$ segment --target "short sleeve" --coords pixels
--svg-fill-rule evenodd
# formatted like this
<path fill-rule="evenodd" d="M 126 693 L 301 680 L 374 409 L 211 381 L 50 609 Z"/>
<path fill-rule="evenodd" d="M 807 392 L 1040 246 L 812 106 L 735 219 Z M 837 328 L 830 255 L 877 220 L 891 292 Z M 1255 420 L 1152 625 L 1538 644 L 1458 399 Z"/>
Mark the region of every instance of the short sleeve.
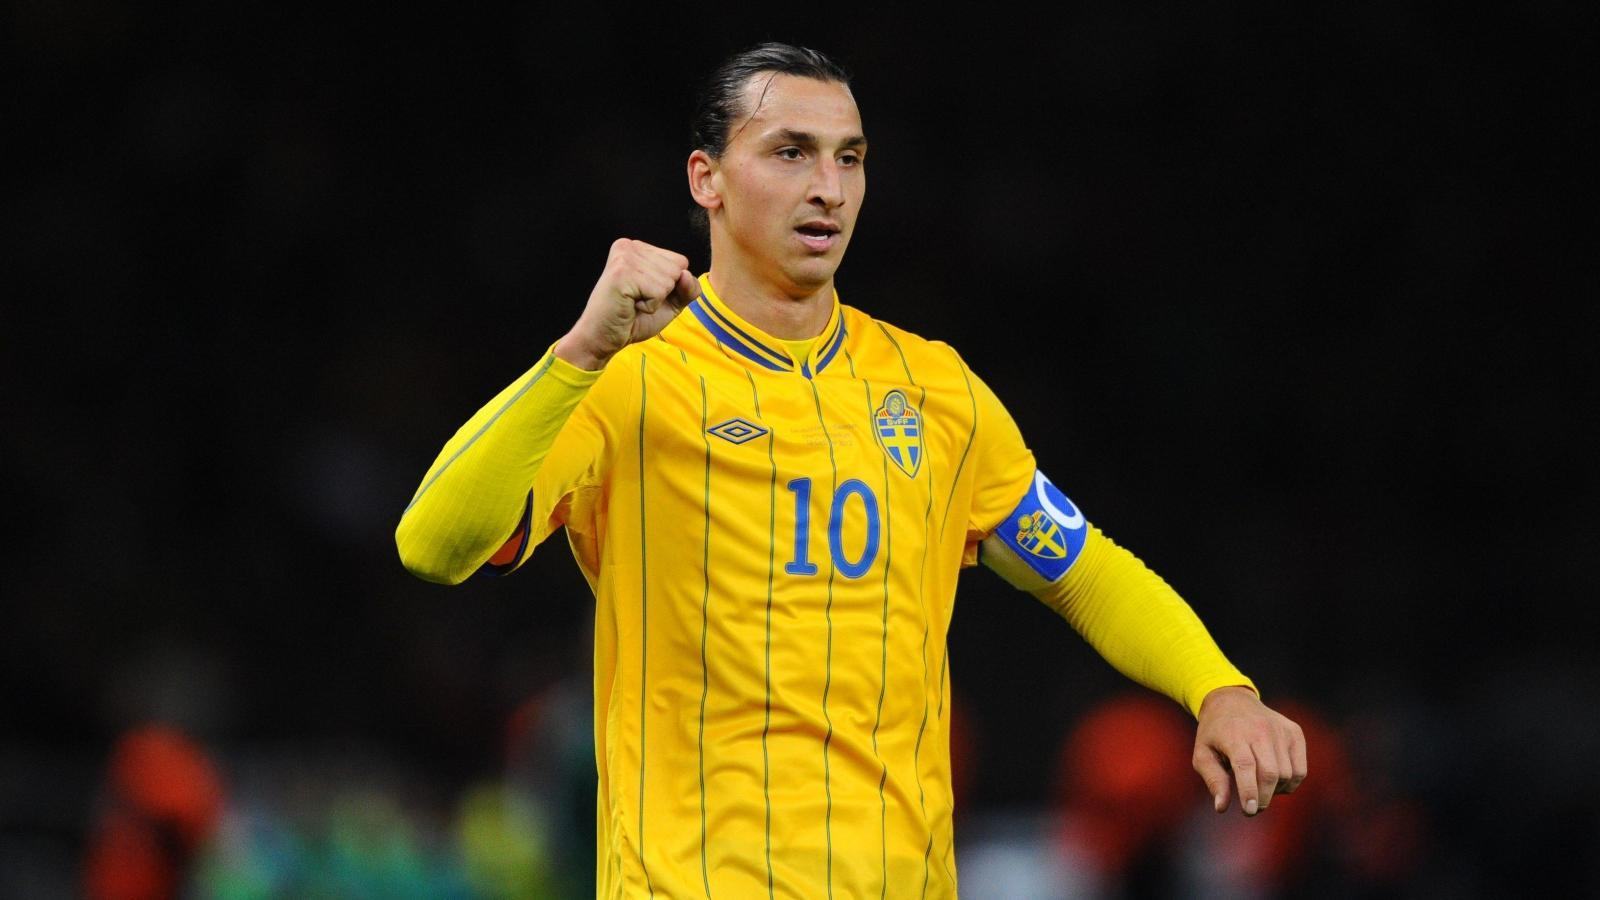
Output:
<path fill-rule="evenodd" d="M 977 563 L 978 544 L 995 529 L 1017 505 L 1031 486 L 1036 468 L 1036 461 L 1012 416 L 992 390 L 963 360 L 962 365 L 971 390 L 976 416 L 971 465 L 973 482 L 968 514 L 967 533 L 962 566 L 971 566 Z"/>

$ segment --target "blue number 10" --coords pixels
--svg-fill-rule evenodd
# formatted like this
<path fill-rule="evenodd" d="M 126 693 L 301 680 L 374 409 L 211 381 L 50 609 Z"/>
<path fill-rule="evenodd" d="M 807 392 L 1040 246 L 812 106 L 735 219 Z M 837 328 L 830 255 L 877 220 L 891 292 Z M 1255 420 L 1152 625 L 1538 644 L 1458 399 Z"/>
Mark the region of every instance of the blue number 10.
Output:
<path fill-rule="evenodd" d="M 848 578 L 860 578 L 871 568 L 879 548 L 880 519 L 877 501 L 869 486 L 857 479 L 850 479 L 837 488 L 831 504 L 828 530 L 830 554 L 836 568 Z M 815 575 L 819 568 L 808 560 L 811 479 L 803 477 L 790 480 L 786 487 L 795 494 L 796 523 L 793 559 L 784 566 L 786 574 Z M 859 559 L 852 561 L 847 558 L 843 547 L 842 532 L 845 504 L 852 495 L 860 497 L 867 517 L 866 544 Z"/>
<path fill-rule="evenodd" d="M 809 520 L 809 507 L 811 492 L 811 478 L 795 478 L 787 483 L 787 488 L 795 493 L 796 511 L 796 523 L 794 553 L 794 559 L 784 565 L 785 572 L 792 575 L 815 575 L 818 571 L 817 565 L 808 561 Z"/>

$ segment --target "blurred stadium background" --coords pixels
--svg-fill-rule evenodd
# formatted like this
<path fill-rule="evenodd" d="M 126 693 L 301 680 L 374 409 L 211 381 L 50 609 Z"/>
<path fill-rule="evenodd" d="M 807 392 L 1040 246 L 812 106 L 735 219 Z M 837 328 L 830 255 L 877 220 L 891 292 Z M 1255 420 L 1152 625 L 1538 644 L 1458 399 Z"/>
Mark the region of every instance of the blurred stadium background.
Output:
<path fill-rule="evenodd" d="M 398 515 L 445 438 L 571 324 L 615 236 L 634 236 L 708 261 L 689 230 L 683 169 L 694 80 L 728 52 L 768 37 L 817 46 L 850 65 L 872 146 L 868 201 L 838 283 L 843 301 L 958 347 L 1010 407 L 1046 468 L 1107 532 L 1151 562 L 1199 611 L 1230 656 L 1311 732 L 1311 780 L 1257 820 L 1212 816 L 1186 758 L 1192 733 L 1179 708 L 1123 682 L 1047 610 L 979 569 L 965 577 L 951 643 L 958 780 L 958 853 L 964 896 L 1441 896 L 1600 893 L 1600 664 L 1595 663 L 1595 223 L 1593 187 L 1593 13 L 1579 3 L 1524 3 L 1498 10 L 1095 3 L 1060 8 L 1049 22 L 1000 21 L 997 11 L 814 10 L 785 24 L 742 12 L 574 4 L 559 12 L 502 2 L 443 13 L 23 0 L 6 17 L 5 281 L 0 306 L 4 617 L 0 632 L 0 896 L 581 896 L 592 891 L 593 785 L 588 689 L 590 597 L 559 539 L 510 579 L 440 589 L 403 572 L 391 538 Z"/>

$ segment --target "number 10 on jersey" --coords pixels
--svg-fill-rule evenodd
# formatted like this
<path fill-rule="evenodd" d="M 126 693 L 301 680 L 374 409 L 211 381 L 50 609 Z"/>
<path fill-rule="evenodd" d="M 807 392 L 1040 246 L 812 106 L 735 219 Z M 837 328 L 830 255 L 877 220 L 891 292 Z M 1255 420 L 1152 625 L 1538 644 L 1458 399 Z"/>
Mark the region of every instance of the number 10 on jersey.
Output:
<path fill-rule="evenodd" d="M 871 567 L 879 549 L 880 519 L 878 501 L 868 485 L 857 479 L 850 479 L 839 485 L 833 495 L 828 518 L 828 541 L 831 558 L 835 569 L 851 579 L 862 577 Z M 816 575 L 819 567 L 808 559 L 812 481 L 809 477 L 791 479 L 786 486 L 794 495 L 795 505 L 794 557 L 784 565 L 785 572 L 792 575 Z M 864 508 L 866 523 L 866 541 L 859 558 L 850 561 L 843 546 L 842 533 L 847 506 L 853 497 L 858 498 Z"/>

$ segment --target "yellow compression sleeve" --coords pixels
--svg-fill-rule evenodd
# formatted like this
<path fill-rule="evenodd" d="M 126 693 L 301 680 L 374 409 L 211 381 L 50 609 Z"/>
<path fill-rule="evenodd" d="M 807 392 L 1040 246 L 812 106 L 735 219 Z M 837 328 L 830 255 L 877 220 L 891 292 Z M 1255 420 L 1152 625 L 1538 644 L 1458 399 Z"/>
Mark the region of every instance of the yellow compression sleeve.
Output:
<path fill-rule="evenodd" d="M 1254 683 L 1229 662 L 1193 610 L 1166 582 L 1134 555 L 1091 525 L 1081 556 L 1059 581 L 1026 586 L 1030 593 L 1060 614 L 1104 658 L 1126 676 L 1177 701 L 1198 718 L 1200 703 L 1211 690 L 1239 684 L 1259 693 Z M 988 542 L 984 548 L 986 555 L 992 551 L 999 542 Z"/>
<path fill-rule="evenodd" d="M 512 534 L 521 518 L 534 477 L 563 427 L 602 372 L 583 370 L 555 356 L 553 344 L 534 366 L 483 406 L 445 444 L 401 518 L 394 537 L 403 563 L 410 572 L 428 581 L 457 585 L 479 569 Z"/>

